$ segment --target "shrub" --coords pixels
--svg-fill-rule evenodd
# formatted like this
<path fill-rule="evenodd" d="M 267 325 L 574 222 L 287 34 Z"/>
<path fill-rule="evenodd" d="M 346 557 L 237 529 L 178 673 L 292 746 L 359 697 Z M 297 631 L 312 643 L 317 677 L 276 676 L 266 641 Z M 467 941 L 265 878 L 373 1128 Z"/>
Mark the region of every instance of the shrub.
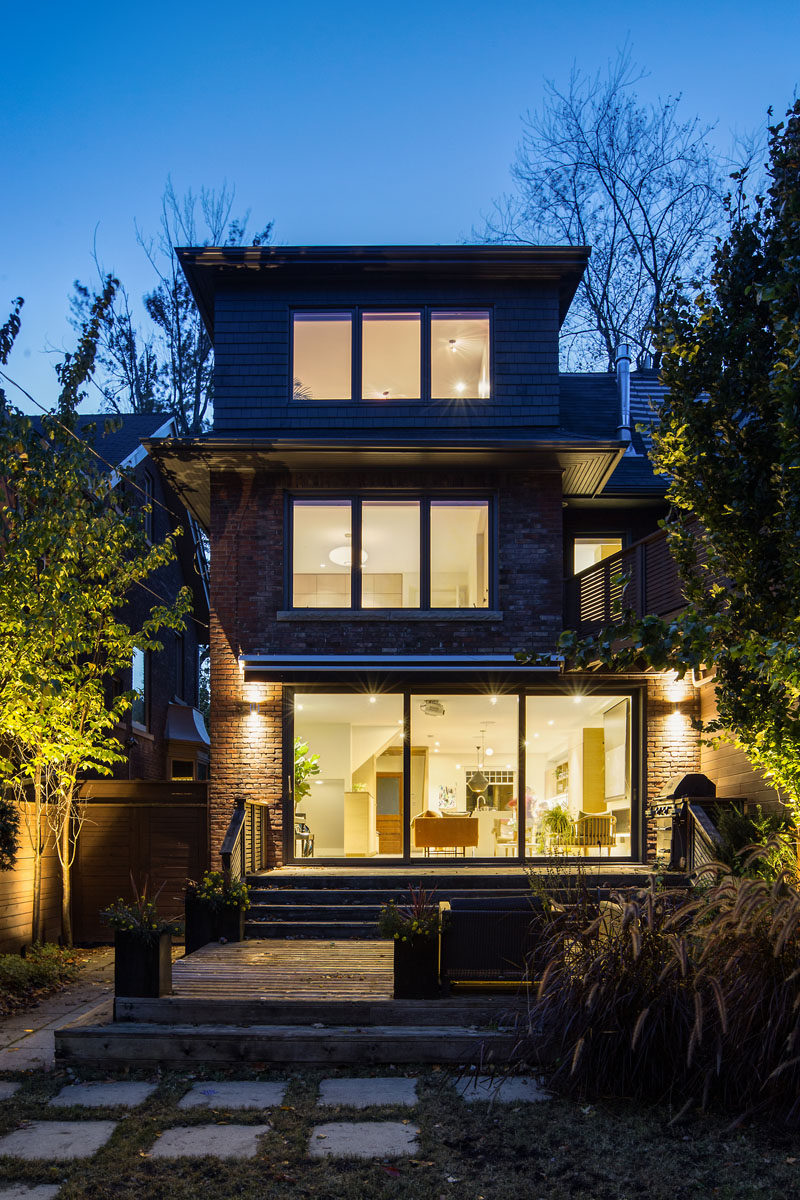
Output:
<path fill-rule="evenodd" d="M 75 952 L 50 944 L 31 946 L 24 957 L 14 954 L 0 955 L 0 1013 L 8 1012 L 27 1001 L 34 1001 L 77 978 L 79 967 Z"/>
<path fill-rule="evenodd" d="M 392 900 L 382 907 L 379 915 L 378 926 L 381 936 L 404 942 L 432 938 L 438 934 L 440 921 L 438 903 L 434 903 L 435 888 L 428 893 L 420 884 L 416 889 L 409 885 L 409 903 L 399 906 Z"/>
<path fill-rule="evenodd" d="M 218 913 L 230 908 L 246 910 L 250 907 L 249 888 L 245 880 L 231 879 L 227 882 L 222 871 L 207 871 L 199 882 L 187 881 L 186 889 L 195 895 L 198 900 L 214 912 Z"/>
<path fill-rule="evenodd" d="M 101 918 L 115 931 L 132 933 L 148 941 L 155 941 L 164 933 L 176 934 L 181 932 L 183 926 L 179 921 L 165 919 L 159 915 L 156 904 L 161 888 L 152 897 L 148 895 L 148 881 L 139 889 L 131 874 L 131 882 L 133 897 L 130 902 L 120 897 L 100 912 Z"/>
<path fill-rule="evenodd" d="M 788 817 L 778 813 L 765 813 L 758 804 L 753 813 L 745 813 L 737 804 L 718 805 L 712 814 L 721 838 L 716 857 L 728 867 L 732 874 L 740 876 L 749 875 L 774 880 L 784 871 L 795 873 L 797 864 L 796 833 Z M 765 853 L 752 855 L 752 851 L 764 847 Z"/>
<path fill-rule="evenodd" d="M 528 1059 L 545 1055 L 551 1066 L 553 1088 L 582 1098 L 613 1097 L 651 1101 L 668 1098 L 682 1109 L 717 1104 L 738 1115 L 769 1110 L 793 1125 L 800 1124 L 800 892 L 787 874 L 774 881 L 733 877 L 718 863 L 705 886 L 691 892 L 657 892 L 655 886 L 630 896 L 619 894 L 587 925 L 580 907 L 551 915 L 547 957 L 520 1054 Z"/>

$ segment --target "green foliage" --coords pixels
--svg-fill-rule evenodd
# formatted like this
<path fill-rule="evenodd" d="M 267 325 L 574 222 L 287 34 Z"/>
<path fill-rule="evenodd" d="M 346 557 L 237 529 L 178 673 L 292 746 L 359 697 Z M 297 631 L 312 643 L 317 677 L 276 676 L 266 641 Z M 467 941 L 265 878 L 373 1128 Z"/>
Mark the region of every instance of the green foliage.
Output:
<path fill-rule="evenodd" d="M 617 894 L 592 921 L 580 907 L 551 916 L 544 971 L 528 1019 L 528 1036 L 521 1045 L 520 1058 L 543 1054 L 553 1065 L 551 1082 L 557 1090 L 583 1098 L 629 1098 L 649 1104 L 668 1097 L 677 1108 L 718 1105 L 739 1115 L 761 1111 L 800 1125 L 800 1063 L 796 1049 L 800 1035 L 800 896 L 793 880 L 735 879 L 718 864 L 707 886 L 690 893 L 657 892 L 654 887 L 631 896 Z"/>
<path fill-rule="evenodd" d="M 673 620 L 627 618 L 588 640 L 566 632 L 558 649 L 577 668 L 673 669 L 681 676 L 704 667 L 715 669 L 718 718 L 706 727 L 707 736 L 735 743 L 782 793 L 797 825 L 800 821 L 800 382 L 800 105 L 797 101 L 784 122 L 771 127 L 767 194 L 748 203 L 743 175 L 729 204 L 729 232 L 716 248 L 709 286 L 688 299 L 679 295 L 665 313 L 661 331 L 662 379 L 668 390 L 654 435 L 654 466 L 666 476 L 671 515 L 665 526 L 687 601 L 686 609 Z"/>
<path fill-rule="evenodd" d="M 8 798 L 0 794 L 0 870 L 9 870 L 14 866 L 19 843 L 19 813 L 15 804 Z"/>
<path fill-rule="evenodd" d="M 158 914 L 157 903 L 161 888 L 152 896 L 148 894 L 148 880 L 140 890 L 131 875 L 132 899 L 127 901 L 120 896 L 110 905 L 101 911 L 101 917 L 113 930 L 134 934 L 148 941 L 155 941 L 164 933 L 176 934 L 181 932 L 182 924 L 177 921 L 165 919 Z"/>
<path fill-rule="evenodd" d="M 406 942 L 431 938 L 437 936 L 440 926 L 440 917 L 438 905 L 434 900 L 436 889 L 428 892 L 420 884 L 416 889 L 409 884 L 409 899 L 406 904 L 398 905 L 392 900 L 382 907 L 377 924 L 382 937 Z"/>
<path fill-rule="evenodd" d="M 220 912 L 227 908 L 235 908 L 246 911 L 250 906 L 249 888 L 245 880 L 233 879 L 227 881 L 222 871 L 207 871 L 199 883 L 191 881 L 187 882 L 187 891 L 192 891 L 199 901 L 214 912 Z"/>
<path fill-rule="evenodd" d="M 746 813 L 734 803 L 715 807 L 713 818 L 722 841 L 715 855 L 736 876 L 750 876 L 773 880 L 785 873 L 794 874 L 797 869 L 797 848 L 795 831 L 785 815 L 774 813 L 765 813 L 759 804 L 754 813 Z"/>
<path fill-rule="evenodd" d="M 299 737 L 294 738 L 294 789 L 296 806 L 310 795 L 311 789 L 310 779 L 320 773 L 319 754 L 309 753 L 309 746 Z"/>
<path fill-rule="evenodd" d="M 100 329 L 113 302 L 116 282 L 108 277 L 101 294 L 93 298 L 76 350 L 57 367 L 60 391 L 57 410 L 44 416 L 39 429 L 0 395 L 0 649 L 0 779 L 38 806 L 31 837 L 35 855 L 40 852 L 47 817 L 64 871 L 68 872 L 81 819 L 75 804 L 76 780 L 87 771 L 108 775 L 125 756 L 114 732 L 132 703 L 132 691 L 113 696 L 112 680 L 130 669 L 133 650 L 161 650 L 158 632 L 165 627 L 180 631 L 191 602 L 186 588 L 173 603 L 156 603 L 138 627 L 132 627 L 125 601 L 174 559 L 177 531 L 160 544 L 151 545 L 146 534 L 140 494 L 94 453 L 90 444 L 98 431 L 82 423 L 78 410 L 93 372 Z M 18 322 L 18 308 L 0 334 L 0 348 L 7 357 Z"/>
<path fill-rule="evenodd" d="M 25 1001 L 38 1000 L 44 994 L 74 981 L 79 972 L 79 964 L 74 952 L 52 944 L 30 946 L 25 955 L 6 954 L 0 955 L 0 1014 L 4 1014 Z"/>

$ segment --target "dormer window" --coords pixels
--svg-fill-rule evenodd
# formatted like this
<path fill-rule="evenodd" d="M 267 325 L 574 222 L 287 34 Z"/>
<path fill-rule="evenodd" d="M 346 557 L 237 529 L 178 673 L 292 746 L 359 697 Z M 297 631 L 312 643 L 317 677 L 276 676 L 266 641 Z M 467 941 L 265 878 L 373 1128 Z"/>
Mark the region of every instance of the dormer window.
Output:
<path fill-rule="evenodd" d="M 293 398 L 300 402 L 348 401 L 355 397 L 371 403 L 426 400 L 472 401 L 490 398 L 490 314 L 488 310 L 448 310 L 425 308 L 406 310 L 358 309 L 335 311 L 294 311 L 292 318 L 292 364 Z"/>

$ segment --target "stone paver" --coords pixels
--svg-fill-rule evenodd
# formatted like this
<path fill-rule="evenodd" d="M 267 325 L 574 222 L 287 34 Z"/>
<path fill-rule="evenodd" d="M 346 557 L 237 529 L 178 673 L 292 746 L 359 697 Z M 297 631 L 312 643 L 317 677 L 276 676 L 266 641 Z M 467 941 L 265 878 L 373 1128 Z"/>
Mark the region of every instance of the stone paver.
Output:
<path fill-rule="evenodd" d="M 331 1078 L 321 1080 L 318 1104 L 324 1106 L 341 1105 L 359 1108 L 386 1105 L 394 1105 L 412 1107 L 417 1104 L 417 1080 L 413 1078 Z"/>
<path fill-rule="evenodd" d="M 0 1156 L 7 1155 L 27 1160 L 53 1160 L 57 1161 L 89 1157 L 107 1142 L 116 1127 L 116 1121 L 87 1121 L 73 1122 L 35 1121 L 0 1138 Z"/>
<path fill-rule="evenodd" d="M 468 1103 L 493 1101 L 499 1103 L 532 1102 L 550 1100 L 550 1094 L 541 1087 L 533 1077 L 508 1077 L 476 1076 L 459 1080 L 456 1085 L 457 1092 Z"/>
<path fill-rule="evenodd" d="M 108 1107 L 115 1106 L 134 1107 L 144 1102 L 156 1089 L 157 1085 L 142 1082 L 120 1081 L 109 1082 L 78 1083 L 66 1086 L 48 1102 L 50 1106 L 63 1107 L 75 1105 L 86 1107 Z"/>
<path fill-rule="evenodd" d="M 418 1127 L 400 1122 L 335 1122 L 318 1125 L 312 1130 L 308 1155 L 313 1158 L 336 1157 L 377 1158 L 390 1158 L 415 1154 L 418 1150 Z"/>
<path fill-rule="evenodd" d="M 17 1082 L 5 1081 L 0 1081 L 0 1101 L 6 1100 L 13 1096 L 22 1084 Z"/>
<path fill-rule="evenodd" d="M 175 1127 L 164 1131 L 148 1152 L 150 1158 L 174 1158 L 212 1156 L 221 1159 L 254 1157 L 258 1151 L 258 1139 L 270 1130 L 270 1125 L 204 1125 L 191 1127 Z"/>
<path fill-rule="evenodd" d="M 202 1106 L 217 1109 L 261 1109 L 280 1105 L 283 1101 L 287 1085 L 281 1082 L 237 1081 L 206 1081 L 197 1083 L 179 1100 L 178 1107 L 183 1110 Z"/>
<path fill-rule="evenodd" d="M 60 1185 L 50 1185 L 44 1184 L 38 1185 L 12 1184 L 10 1185 L 0 1186 L 0 1200 L 54 1200 L 60 1189 Z"/>

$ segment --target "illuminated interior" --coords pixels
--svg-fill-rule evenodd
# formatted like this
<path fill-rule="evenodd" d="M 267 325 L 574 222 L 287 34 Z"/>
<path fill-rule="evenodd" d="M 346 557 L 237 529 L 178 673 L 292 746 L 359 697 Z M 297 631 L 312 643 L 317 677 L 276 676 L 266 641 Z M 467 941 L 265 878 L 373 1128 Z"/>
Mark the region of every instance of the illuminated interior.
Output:
<path fill-rule="evenodd" d="M 525 697 L 490 693 L 456 694 L 419 691 L 410 695 L 410 778 L 405 789 L 403 755 L 403 696 L 398 694 L 296 692 L 294 700 L 294 734 L 319 760 L 319 774 L 309 780 L 308 795 L 295 797 L 295 856 L 299 858 L 398 858 L 403 856 L 404 798 L 408 794 L 410 838 L 408 852 L 412 857 L 491 858 L 554 856 L 616 858 L 631 857 L 631 742 L 629 697 L 617 695 L 545 695 Z M 519 703 L 525 703 L 526 733 L 525 740 L 524 835 L 520 814 Z"/>
<path fill-rule="evenodd" d="M 488 502 L 432 501 L 430 512 L 431 576 L 431 608 L 486 608 L 489 601 Z"/>
<path fill-rule="evenodd" d="M 362 315 L 362 395 L 364 399 L 396 400 L 401 399 L 419 399 L 421 394 L 421 316 L 419 312 L 411 313 L 371 312 Z"/>
<path fill-rule="evenodd" d="M 598 535 L 596 536 L 583 536 L 574 538 L 573 559 L 573 570 L 576 575 L 622 549 L 622 539 L 617 537 Z"/>
<path fill-rule="evenodd" d="M 293 314 L 293 393 L 295 399 L 304 400 L 350 399 L 352 384 L 352 318 L 349 312 L 306 312 Z"/>
<path fill-rule="evenodd" d="M 487 399 L 490 393 L 489 372 L 489 313 L 472 311 L 466 312 L 431 312 L 431 396 L 435 399 Z"/>
<path fill-rule="evenodd" d="M 293 606 L 297 608 L 326 608 L 349 607 L 351 603 L 351 573 L 352 507 L 349 501 L 310 501 L 296 500 L 293 504 Z"/>

